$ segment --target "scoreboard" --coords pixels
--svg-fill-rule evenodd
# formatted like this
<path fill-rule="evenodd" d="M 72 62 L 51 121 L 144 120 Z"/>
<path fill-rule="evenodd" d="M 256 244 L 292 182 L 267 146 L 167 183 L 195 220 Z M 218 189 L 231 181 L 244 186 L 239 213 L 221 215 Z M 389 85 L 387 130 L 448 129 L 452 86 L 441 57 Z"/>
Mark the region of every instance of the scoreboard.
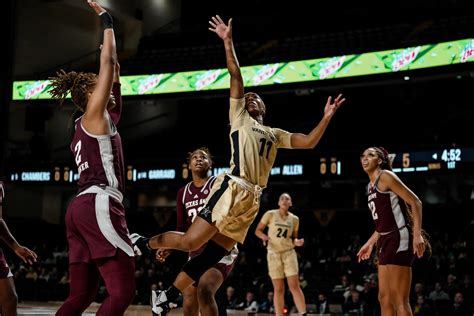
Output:
<path fill-rule="evenodd" d="M 318 153 L 306 151 L 297 156 L 281 156 L 272 168 L 269 180 L 281 180 L 285 181 L 298 180 L 311 181 L 321 179 L 354 178 L 360 176 L 362 169 L 356 152 Z M 415 172 L 474 172 L 474 147 L 458 147 L 454 146 L 429 150 L 409 151 L 390 153 L 389 157 L 392 161 L 393 171 L 402 173 Z M 72 165 L 52 165 L 46 166 L 24 166 L 18 165 L 8 171 L 8 180 L 12 182 L 35 183 L 76 183 L 79 178 L 77 167 Z M 190 175 L 186 164 L 176 163 L 158 163 L 143 165 L 127 165 L 126 170 L 126 181 L 130 183 L 146 183 L 182 181 L 189 181 Z M 228 165 L 217 165 L 210 171 L 210 175 L 216 175 L 228 171 Z"/>
<path fill-rule="evenodd" d="M 436 170 L 455 170 L 459 169 L 464 170 L 470 169 L 474 160 L 474 148 L 468 147 L 446 147 L 441 149 L 418 151 L 412 151 L 393 153 L 389 155 L 392 160 L 393 172 L 424 172 Z"/>

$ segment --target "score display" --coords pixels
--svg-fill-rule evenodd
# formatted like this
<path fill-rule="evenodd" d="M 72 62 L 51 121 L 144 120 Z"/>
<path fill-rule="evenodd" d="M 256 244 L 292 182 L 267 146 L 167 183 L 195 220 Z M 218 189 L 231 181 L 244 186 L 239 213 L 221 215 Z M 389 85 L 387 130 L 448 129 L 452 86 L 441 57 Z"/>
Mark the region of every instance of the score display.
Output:
<path fill-rule="evenodd" d="M 393 172 L 415 172 L 437 170 L 454 170 L 458 169 L 464 165 L 474 162 L 474 148 L 466 147 L 449 147 L 433 150 L 415 151 L 409 152 L 395 153 L 389 154 L 392 160 Z"/>
<path fill-rule="evenodd" d="M 337 156 L 332 154 L 322 154 L 316 157 L 311 155 L 292 158 L 288 157 L 283 161 L 274 165 L 271 171 L 270 180 L 309 180 L 321 178 L 345 178 L 356 177 L 360 169 L 360 164 L 355 156 L 355 152 L 338 152 Z M 474 172 L 474 147 L 458 147 L 454 146 L 430 150 L 411 151 L 390 153 L 390 158 L 392 162 L 393 171 L 402 173 L 442 171 L 449 172 Z M 60 184 L 77 182 L 79 178 L 77 167 L 52 165 L 44 167 L 44 165 L 35 167 L 31 165 L 27 167 L 18 166 L 8 171 L 8 178 L 10 182 L 36 183 L 55 183 Z M 169 163 L 165 164 L 157 163 L 156 165 L 142 166 L 135 166 L 127 165 L 126 172 L 126 182 L 162 182 L 187 180 L 189 177 L 187 165 L 175 166 Z M 216 175 L 228 171 L 228 167 L 217 166 L 211 169 L 211 174 Z"/>

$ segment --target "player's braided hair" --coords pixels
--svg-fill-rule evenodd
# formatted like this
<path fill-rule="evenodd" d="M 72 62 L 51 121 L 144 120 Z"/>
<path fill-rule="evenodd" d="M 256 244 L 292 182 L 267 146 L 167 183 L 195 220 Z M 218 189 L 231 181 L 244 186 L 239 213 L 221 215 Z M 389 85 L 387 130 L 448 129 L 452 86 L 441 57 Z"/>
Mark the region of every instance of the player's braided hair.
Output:
<path fill-rule="evenodd" d="M 388 170 L 392 171 L 392 165 L 391 160 L 390 160 L 388 151 L 383 147 L 373 147 L 374 149 L 377 153 L 380 159 L 381 158 L 382 159 L 382 163 L 379 167 L 383 170 Z"/>
<path fill-rule="evenodd" d="M 383 170 L 388 170 L 392 171 L 392 164 L 391 160 L 389 156 L 389 152 L 383 147 L 373 147 L 377 154 L 382 160 L 380 167 Z M 399 197 L 399 199 L 404 203 L 400 203 L 401 209 L 402 207 L 402 212 L 407 214 L 408 224 L 407 226 L 411 229 L 413 228 L 413 214 L 411 209 L 409 205 Z M 421 234 L 426 246 L 425 251 L 431 256 L 432 252 L 432 248 L 429 239 L 429 235 L 422 228 Z M 375 265 L 377 265 L 379 260 L 380 248 L 379 242 L 376 246 L 376 256 L 374 260 Z"/>
<path fill-rule="evenodd" d="M 200 147 L 191 152 L 188 152 L 187 161 L 188 165 L 190 164 L 192 157 L 194 154 L 200 151 L 205 153 L 209 161 L 210 167 L 212 167 L 213 162 L 212 158 L 213 158 L 208 148 L 206 147 Z"/>
<path fill-rule="evenodd" d="M 49 78 L 52 89 L 49 92 L 53 99 L 58 100 L 62 105 L 70 91 L 72 100 L 76 107 L 83 112 L 86 110 L 88 98 L 88 93 L 91 92 L 96 83 L 97 75 L 93 73 L 75 72 L 76 71 L 66 72 L 62 69 L 55 74 L 58 76 Z"/>

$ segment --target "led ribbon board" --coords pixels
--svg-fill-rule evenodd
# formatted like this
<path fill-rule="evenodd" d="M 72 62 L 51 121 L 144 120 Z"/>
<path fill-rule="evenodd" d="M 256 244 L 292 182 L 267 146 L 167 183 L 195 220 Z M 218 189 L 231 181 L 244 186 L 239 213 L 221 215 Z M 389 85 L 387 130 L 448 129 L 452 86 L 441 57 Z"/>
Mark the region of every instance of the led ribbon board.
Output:
<path fill-rule="evenodd" d="M 474 38 L 400 49 L 324 58 L 241 67 L 245 87 L 272 85 L 292 83 L 388 73 L 465 63 L 474 61 Z M 226 68 L 209 70 L 145 75 L 125 76 L 121 77 L 122 89 L 122 96 L 134 96 L 225 89 L 229 88 L 230 79 Z M 12 100 L 50 99 L 49 91 L 50 87 L 48 79 L 37 81 L 14 81 L 13 86 Z"/>

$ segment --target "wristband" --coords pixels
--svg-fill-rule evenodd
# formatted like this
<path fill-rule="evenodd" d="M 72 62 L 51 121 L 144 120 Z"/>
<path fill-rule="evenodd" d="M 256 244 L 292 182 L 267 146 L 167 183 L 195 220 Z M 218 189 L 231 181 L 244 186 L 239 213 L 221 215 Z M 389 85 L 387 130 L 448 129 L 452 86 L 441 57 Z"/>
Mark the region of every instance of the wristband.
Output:
<path fill-rule="evenodd" d="M 106 11 L 103 12 L 99 14 L 100 20 L 101 18 L 102 25 L 104 29 L 113 28 L 113 20 L 111 15 Z"/>

